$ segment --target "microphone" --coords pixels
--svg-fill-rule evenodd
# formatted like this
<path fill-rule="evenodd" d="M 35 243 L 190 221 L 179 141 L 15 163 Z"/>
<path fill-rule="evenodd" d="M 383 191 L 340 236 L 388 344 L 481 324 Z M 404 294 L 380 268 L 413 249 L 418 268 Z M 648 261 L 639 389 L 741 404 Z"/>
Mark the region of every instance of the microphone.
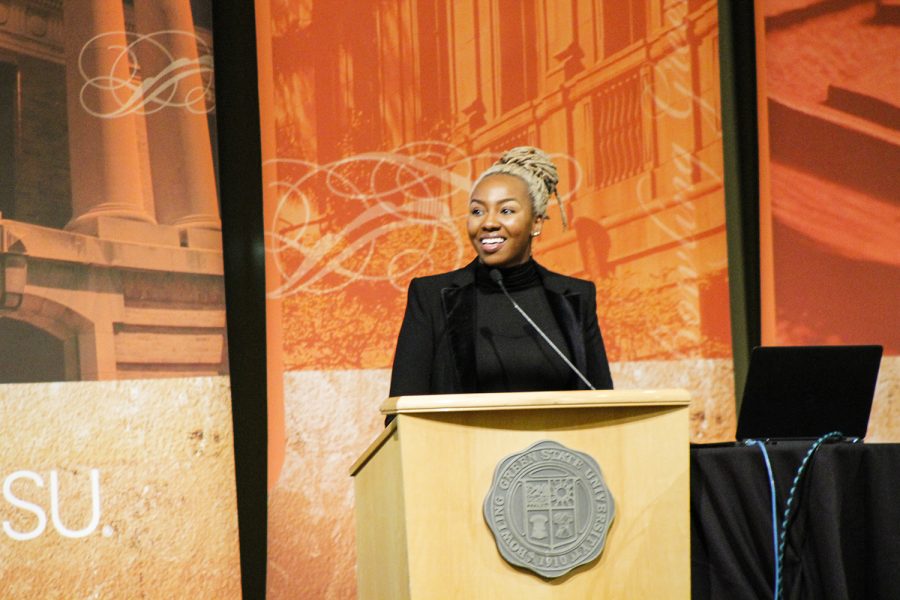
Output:
<path fill-rule="evenodd" d="M 544 332 L 515 301 L 510 295 L 504 286 L 502 273 L 496 268 L 490 270 L 488 274 L 490 279 L 496 283 L 504 294 L 514 307 L 524 318 L 540 335 L 544 340 L 559 356 L 565 363 L 581 380 L 590 390 L 597 390 L 590 382 L 572 363 L 565 355 L 549 338 Z"/>

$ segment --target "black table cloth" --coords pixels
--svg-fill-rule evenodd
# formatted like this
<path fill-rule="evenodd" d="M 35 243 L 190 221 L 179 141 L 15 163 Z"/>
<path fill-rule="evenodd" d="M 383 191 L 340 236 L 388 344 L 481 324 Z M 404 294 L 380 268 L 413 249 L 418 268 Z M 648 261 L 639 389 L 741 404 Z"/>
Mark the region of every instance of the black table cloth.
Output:
<path fill-rule="evenodd" d="M 823 444 L 811 458 L 796 494 L 782 570 L 783 598 L 794 600 L 817 600 L 900 599 L 900 444 L 851 444 L 842 442 Z M 721 447 L 693 446 L 691 452 L 692 597 L 696 599 L 739 599 L 756 600 L 773 598 L 774 557 L 770 491 L 765 463 L 760 448 L 739 446 Z M 777 489 L 777 519 L 780 526 L 793 478 L 811 442 L 783 442 L 767 445 Z"/>

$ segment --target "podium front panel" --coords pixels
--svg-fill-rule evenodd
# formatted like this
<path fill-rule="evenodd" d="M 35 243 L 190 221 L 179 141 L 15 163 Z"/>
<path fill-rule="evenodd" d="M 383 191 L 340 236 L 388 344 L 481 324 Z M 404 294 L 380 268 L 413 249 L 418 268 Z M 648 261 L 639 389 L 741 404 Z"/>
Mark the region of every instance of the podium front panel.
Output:
<path fill-rule="evenodd" d="M 398 414 L 395 432 L 388 438 L 399 446 L 399 470 L 379 483 L 396 495 L 399 484 L 402 497 L 389 500 L 405 515 L 394 522 L 391 538 L 403 534 L 404 554 L 389 550 L 360 556 L 360 598 L 405 597 L 380 595 L 365 585 L 363 561 L 373 558 L 399 579 L 408 578 L 408 598 L 566 598 L 690 598 L 689 466 L 688 411 L 686 406 L 604 407 Z M 542 440 L 551 440 L 595 458 L 615 503 L 615 516 L 600 557 L 556 579 L 545 579 L 525 569 L 512 566 L 502 558 L 483 516 L 483 504 L 498 462 Z M 396 451 L 387 442 L 368 461 L 372 464 Z M 357 513 L 360 520 L 373 518 L 371 508 Z M 357 478 L 370 467 L 368 463 L 360 468 Z"/>

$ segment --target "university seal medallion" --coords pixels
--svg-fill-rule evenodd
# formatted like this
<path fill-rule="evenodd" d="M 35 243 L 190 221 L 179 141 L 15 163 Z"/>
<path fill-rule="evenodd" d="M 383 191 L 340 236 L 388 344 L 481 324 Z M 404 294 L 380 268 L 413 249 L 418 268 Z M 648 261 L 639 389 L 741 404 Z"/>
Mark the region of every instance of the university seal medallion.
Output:
<path fill-rule="evenodd" d="M 597 462 L 587 454 L 570 449 L 556 442 L 545 440 L 536 443 L 523 451 L 506 457 L 496 467 L 491 487 L 484 501 L 484 518 L 493 533 L 500 553 L 506 561 L 513 565 L 526 568 L 546 578 L 556 578 L 598 557 L 604 546 L 607 533 L 614 517 L 614 501 L 606 485 Z"/>

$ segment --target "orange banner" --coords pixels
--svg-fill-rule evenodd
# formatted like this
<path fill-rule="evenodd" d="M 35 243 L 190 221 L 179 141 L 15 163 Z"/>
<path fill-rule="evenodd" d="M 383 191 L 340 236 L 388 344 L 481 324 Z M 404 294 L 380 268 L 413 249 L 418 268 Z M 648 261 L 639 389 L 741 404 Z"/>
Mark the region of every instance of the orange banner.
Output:
<path fill-rule="evenodd" d="M 885 3 L 834 3 L 810 0 L 756 0 L 760 117 L 761 284 L 763 295 L 763 343 L 773 345 L 820 344 L 881 344 L 885 349 L 869 430 L 869 439 L 900 439 L 900 405 L 890 400 L 898 395 L 896 382 L 900 366 L 900 328 L 893 325 L 900 308 L 900 198 L 895 165 L 900 164 L 900 136 L 897 125 L 900 112 L 900 71 L 889 58 L 900 54 L 900 38 L 896 35 L 897 9 Z"/>
<path fill-rule="evenodd" d="M 284 369 L 269 376 L 284 382 L 283 420 L 269 429 L 285 431 L 284 445 L 270 445 L 270 464 L 283 464 L 270 496 L 268 593 L 274 598 L 313 597 L 354 597 L 353 507 L 347 468 L 382 426 L 377 407 L 387 393 L 390 365 L 411 277 L 458 268 L 474 257 L 464 232 L 465 209 L 473 179 L 505 149 L 526 143 L 550 152 L 560 170 L 560 188 L 570 229 L 554 207 L 534 252 L 537 260 L 551 269 L 597 282 L 600 320 L 617 387 L 683 386 L 695 391 L 691 434 L 699 441 L 731 437 L 734 425 L 722 167 L 716 2 L 535 3 L 416 0 L 348 5 L 336 0 L 310 0 L 289 4 L 257 0 L 262 108 L 264 149 L 270 299 L 280 302 Z"/>

